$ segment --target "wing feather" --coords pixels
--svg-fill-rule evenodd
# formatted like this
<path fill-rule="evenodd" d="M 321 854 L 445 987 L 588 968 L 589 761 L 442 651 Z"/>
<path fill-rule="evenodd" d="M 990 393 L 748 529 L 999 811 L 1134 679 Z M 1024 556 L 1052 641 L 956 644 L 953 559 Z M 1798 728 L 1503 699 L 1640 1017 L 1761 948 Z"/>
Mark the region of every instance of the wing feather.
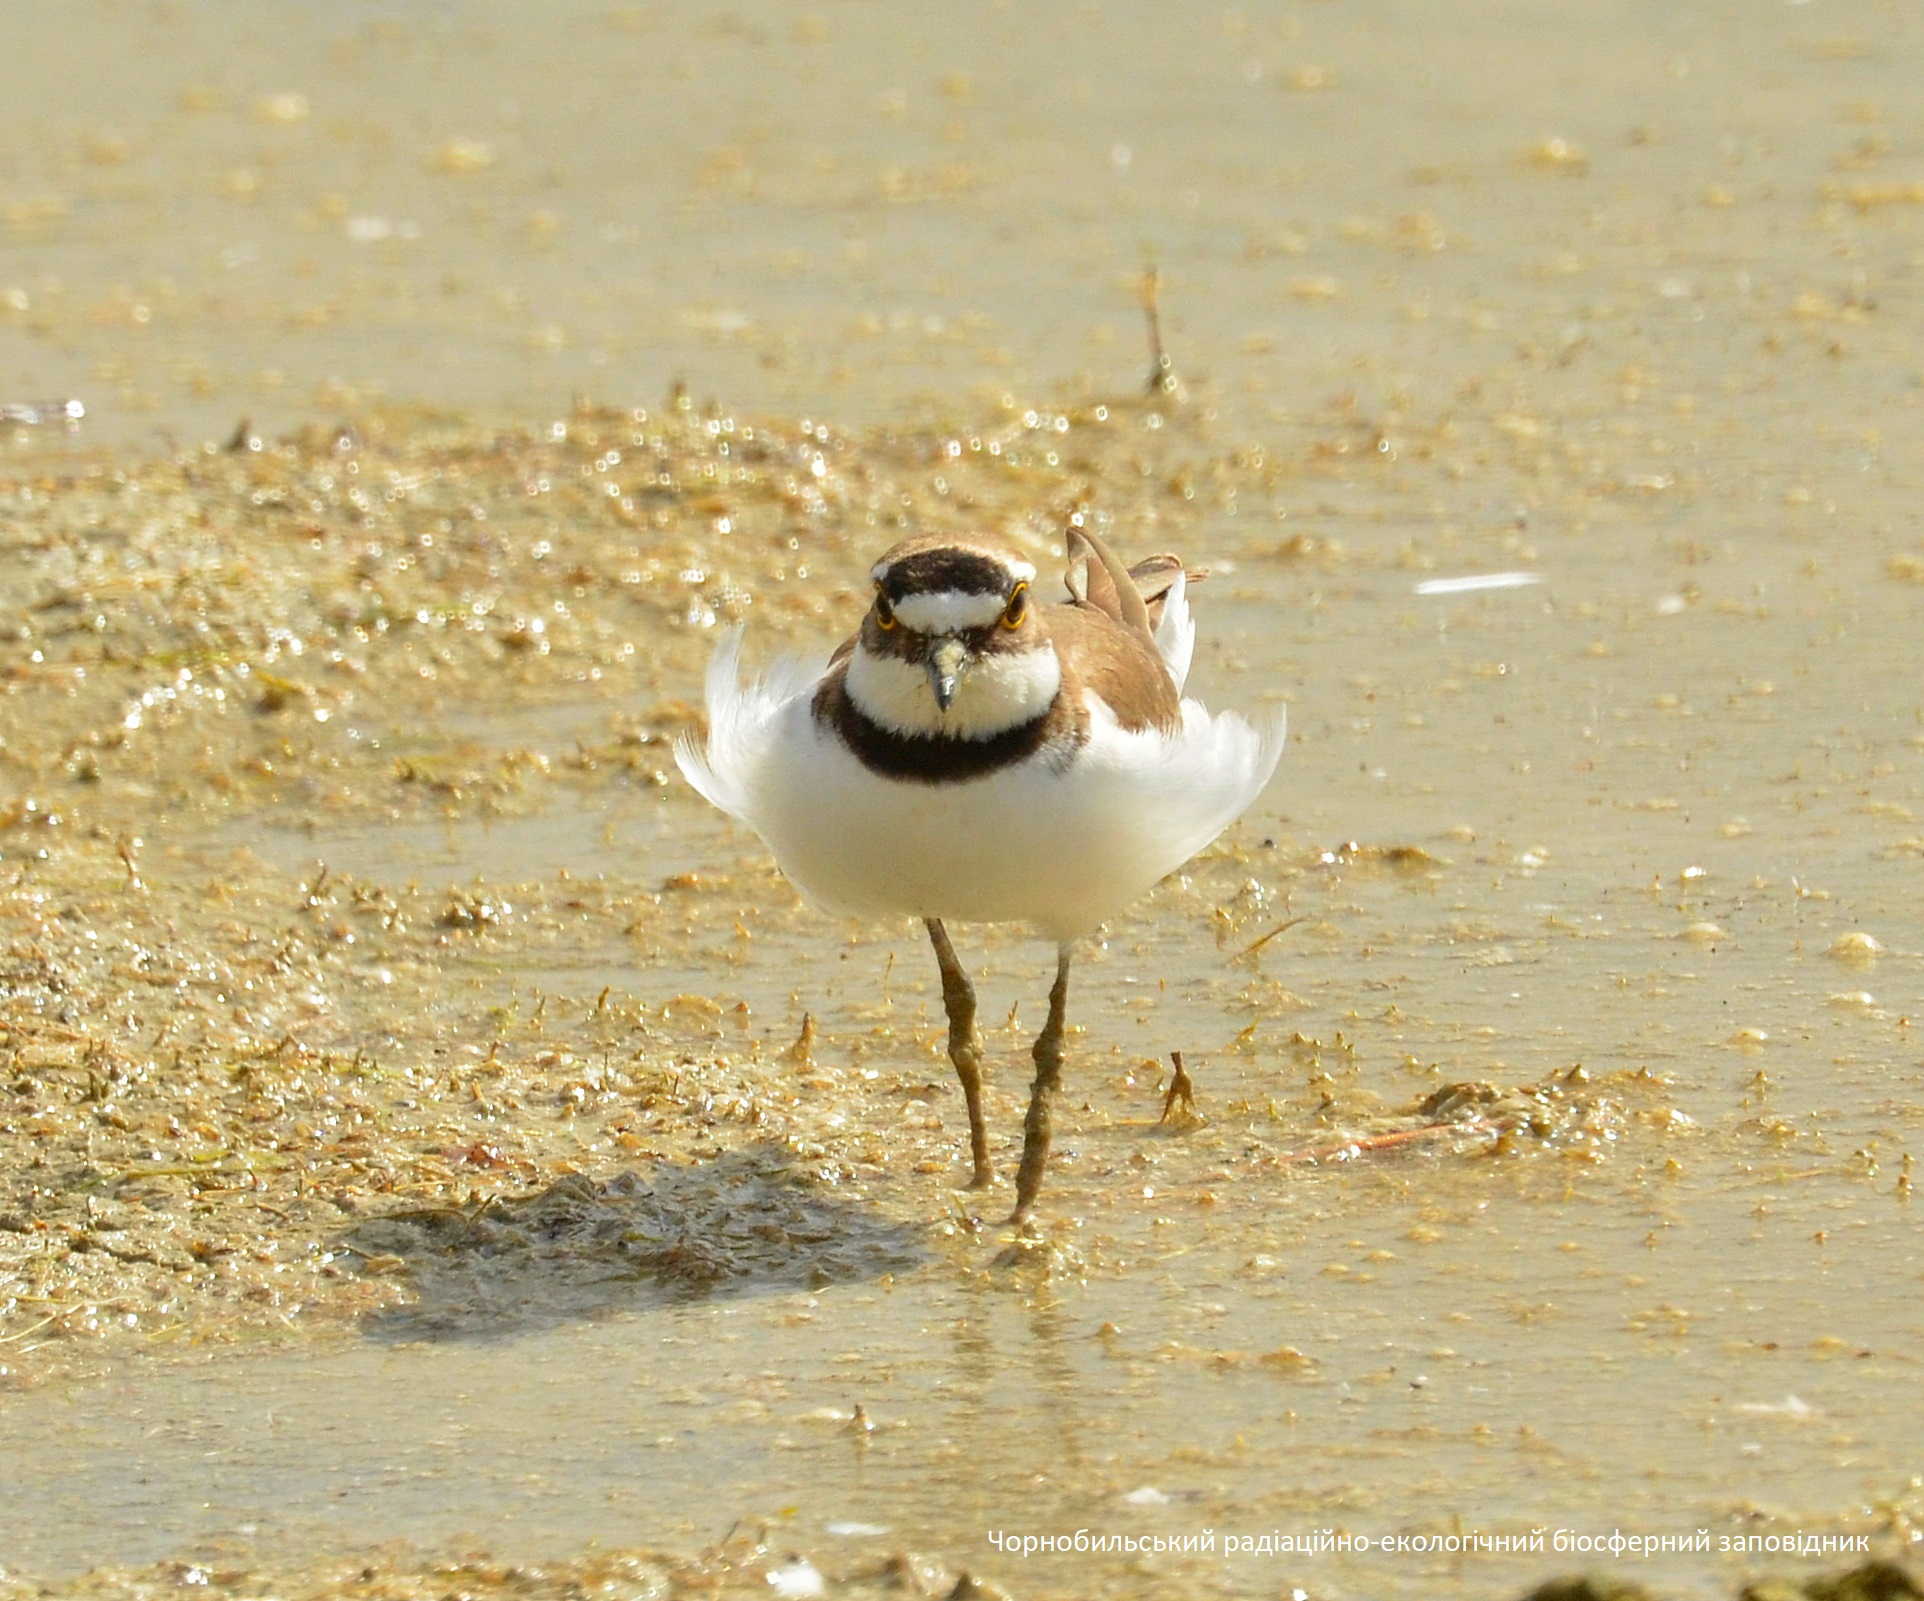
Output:
<path fill-rule="evenodd" d="M 705 741 L 685 734 L 675 742 L 676 762 L 689 784 L 722 811 L 756 827 L 758 781 L 780 716 L 797 698 L 811 695 L 824 674 L 821 662 L 795 657 L 778 658 L 763 674 L 742 682 L 740 653 L 745 629 L 737 624 L 720 638 L 706 672 L 704 695 L 709 726 Z"/>

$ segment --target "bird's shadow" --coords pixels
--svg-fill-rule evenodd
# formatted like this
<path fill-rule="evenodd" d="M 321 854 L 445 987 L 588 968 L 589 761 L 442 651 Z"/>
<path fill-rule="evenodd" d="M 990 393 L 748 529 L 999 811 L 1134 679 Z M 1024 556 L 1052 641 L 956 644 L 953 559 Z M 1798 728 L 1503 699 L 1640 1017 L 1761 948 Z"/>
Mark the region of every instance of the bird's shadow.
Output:
<path fill-rule="evenodd" d="M 664 1304 L 816 1287 L 903 1271 L 927 1259 L 921 1231 L 889 1220 L 795 1166 L 782 1147 L 762 1145 L 690 1166 L 661 1163 L 602 1182 L 574 1174 L 535 1194 L 473 1208 L 415 1208 L 365 1220 L 339 1242 L 367 1265 L 405 1271 L 417 1294 L 407 1303 L 375 1314 L 362 1325 L 373 1338 L 402 1341 L 497 1338 Z"/>

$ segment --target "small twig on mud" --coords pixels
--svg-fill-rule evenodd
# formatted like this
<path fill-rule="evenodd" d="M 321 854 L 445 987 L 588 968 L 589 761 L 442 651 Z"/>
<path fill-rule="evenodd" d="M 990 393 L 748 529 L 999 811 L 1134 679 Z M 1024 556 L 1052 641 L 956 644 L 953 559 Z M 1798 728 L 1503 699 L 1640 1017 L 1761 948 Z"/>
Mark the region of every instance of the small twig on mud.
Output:
<path fill-rule="evenodd" d="M 1180 1051 L 1172 1051 L 1170 1055 L 1174 1071 L 1165 1099 L 1158 1126 L 1166 1126 L 1179 1117 L 1178 1126 L 1188 1127 L 1201 1126 L 1206 1122 L 1196 1108 L 1193 1085 L 1185 1069 Z"/>
<path fill-rule="evenodd" d="M 10 1344 L 27 1338 L 53 1323 L 63 1314 L 52 1314 L 26 1329 L 11 1335 L 0 1337 L 0 1345 Z"/>
<path fill-rule="evenodd" d="M 1347 1160 L 1359 1156 L 1449 1134 L 1464 1134 L 1500 1137 L 1512 1131 L 1512 1125 L 1479 1120 L 1463 1122 L 1440 1122 L 1374 1136 L 1361 1137 L 1329 1146 L 1287 1154 L 1273 1159 L 1275 1165 L 1284 1166 L 1335 1160 Z"/>
<path fill-rule="evenodd" d="M 1151 371 L 1145 387 L 1149 395 L 1175 394 L 1180 386 L 1164 344 L 1159 316 L 1159 294 L 1162 281 L 1159 270 L 1152 261 L 1146 268 L 1141 282 L 1140 297 L 1147 324 L 1152 360 Z"/>
<path fill-rule="evenodd" d="M 1272 940 L 1289 929 L 1308 920 L 1306 915 L 1300 915 L 1284 920 L 1237 953 L 1233 960 L 1241 961 L 1254 955 Z"/>

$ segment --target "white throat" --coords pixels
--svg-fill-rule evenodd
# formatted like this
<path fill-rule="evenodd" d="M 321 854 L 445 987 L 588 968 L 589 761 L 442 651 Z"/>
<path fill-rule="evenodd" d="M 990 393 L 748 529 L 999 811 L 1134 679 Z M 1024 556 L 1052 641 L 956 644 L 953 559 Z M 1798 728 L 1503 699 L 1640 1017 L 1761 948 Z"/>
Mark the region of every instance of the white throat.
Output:
<path fill-rule="evenodd" d="M 897 657 L 872 654 L 858 642 L 847 668 L 846 690 L 855 707 L 877 725 L 900 735 L 985 739 L 1040 717 L 1053 703 L 1061 684 L 1061 669 L 1053 647 L 1045 643 L 1029 650 L 976 655 L 959 681 L 950 708 L 945 712 L 938 706 L 926 667 Z"/>

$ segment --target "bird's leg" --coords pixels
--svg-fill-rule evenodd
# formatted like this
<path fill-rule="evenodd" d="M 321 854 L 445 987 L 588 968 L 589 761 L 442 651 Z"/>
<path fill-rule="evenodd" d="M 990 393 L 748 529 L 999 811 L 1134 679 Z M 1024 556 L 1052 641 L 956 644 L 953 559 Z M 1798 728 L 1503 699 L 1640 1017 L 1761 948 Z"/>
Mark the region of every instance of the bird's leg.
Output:
<path fill-rule="evenodd" d="M 1051 991 L 1048 1018 L 1032 1049 L 1036 1070 L 1030 1105 L 1025 1120 L 1024 1145 L 1017 1178 L 1017 1202 L 1010 1221 L 1020 1223 L 1028 1219 L 1041 1185 L 1051 1144 L 1053 1103 L 1060 1081 L 1071 950 L 1067 942 L 1059 947 L 1057 974 Z"/>
<path fill-rule="evenodd" d="M 929 918 L 926 924 L 941 972 L 944 1003 L 949 1025 L 948 1051 L 964 1093 L 969 1120 L 973 1173 L 970 1188 L 987 1188 L 993 1181 L 982 1107 L 981 1043 L 975 1027 L 976 995 L 940 919 Z"/>

